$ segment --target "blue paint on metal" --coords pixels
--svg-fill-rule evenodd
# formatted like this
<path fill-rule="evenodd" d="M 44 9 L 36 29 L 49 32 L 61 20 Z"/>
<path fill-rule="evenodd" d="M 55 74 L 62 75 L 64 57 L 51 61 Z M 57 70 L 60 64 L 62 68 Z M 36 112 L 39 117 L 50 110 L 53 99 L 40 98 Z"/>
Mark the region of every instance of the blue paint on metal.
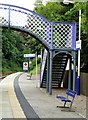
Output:
<path fill-rule="evenodd" d="M 46 32 L 46 36 L 47 42 L 48 40 L 51 45 L 51 24 L 50 24 L 46 26 L 46 30 L 47 28 Z M 49 46 L 50 48 L 50 45 Z"/>
<path fill-rule="evenodd" d="M 8 17 L 8 28 L 10 28 L 10 7 L 9 5 Z"/>
<path fill-rule="evenodd" d="M 50 49 L 53 49 L 53 24 L 51 22 L 51 42 Z"/>
<path fill-rule="evenodd" d="M 72 25 L 72 26 L 76 23 L 71 22 L 73 23 L 69 22 L 52 22 L 53 26 L 55 24 L 60 24 L 67 25 L 65 24 Z"/>
<path fill-rule="evenodd" d="M 14 7 L 19 8 L 25 10 L 37 15 L 45 20 L 50 23 L 52 21 L 47 20 L 46 18 L 35 12 L 26 8 L 17 6 L 15 5 L 6 4 L 0 3 L 0 5 L 12 7 L 16 8 Z"/>
<path fill-rule="evenodd" d="M 72 47 L 75 51 L 76 49 L 76 23 L 74 23 L 72 27 Z"/>
<path fill-rule="evenodd" d="M 56 48 L 58 51 L 62 51 L 59 49 L 63 49 L 66 52 L 65 50 L 69 51 L 67 53 L 71 55 L 71 56 L 73 55 L 69 52 L 73 51 L 75 52 L 76 48 L 76 25 L 75 23 L 63 22 L 52 22 L 46 19 L 46 18 L 35 12 L 25 8 L 13 5 L 5 4 L 0 4 L 0 9 L 7 10 L 8 12 L 8 17 L 3 23 L 1 20 L 0 25 L 1 27 L 12 28 L 10 29 L 20 30 L 29 34 L 40 41 L 49 51 L 50 52 L 49 61 L 48 61 L 50 66 L 47 67 L 49 67 L 48 69 L 50 73 L 50 74 L 48 73 L 47 79 L 49 83 L 47 87 L 49 88 L 49 94 L 53 93 L 52 92 L 52 60 L 54 55 L 53 54 L 53 50 L 54 52 Z M 14 20 L 12 16 L 13 11 L 15 13 L 21 13 L 20 14 L 20 16 L 23 15 L 21 19 L 18 14 L 17 14 L 21 21 L 20 21 L 17 19 Z M 74 56 L 73 54 L 74 62 L 74 74 L 75 76 L 76 72 L 76 61 Z M 27 21 L 24 25 L 23 22 L 24 24 L 23 18 L 25 18 L 26 17 Z M 20 23 L 20 22 L 22 22 L 21 26 Z M 8 23 L 8 24 L 6 23 L 7 21 Z M 11 12 L 11 17 L 10 15 Z M 76 77 L 74 76 L 74 78 L 73 79 Z M 78 84 L 77 87 L 78 89 Z M 73 87 L 75 88 L 74 85 Z M 2 17 L 3 19 L 3 16 Z"/>
<path fill-rule="evenodd" d="M 77 76 L 76 83 L 76 87 L 77 95 L 80 95 L 80 76 Z"/>
<path fill-rule="evenodd" d="M 66 53 L 67 54 L 71 56 L 72 58 L 73 56 L 73 54 L 67 51 L 61 51 L 60 49 L 60 51 L 54 54 L 53 57 L 53 58 L 57 55 L 61 53 L 64 54 Z"/>
<path fill-rule="evenodd" d="M 76 48 L 76 50 L 80 50 L 80 48 Z"/>
<path fill-rule="evenodd" d="M 10 25 L 10 29 L 11 29 L 23 32 L 30 34 L 31 36 L 40 41 L 40 43 L 44 45 L 44 46 L 48 51 L 49 47 L 48 44 L 45 44 L 47 43 L 40 38 L 40 37 L 33 33 L 29 30 L 15 26 L 14 27 Z M 2 24 L 0 24 L 0 27 L 4 28 L 2 27 L 7 28 L 9 27 L 5 25 L 2 26 Z"/>
<path fill-rule="evenodd" d="M 70 48 L 71 50 L 71 46 L 69 46 L 71 44 L 70 41 L 68 46 L 68 43 L 69 39 L 72 43 L 72 47 L 74 50 L 76 47 L 76 28 L 75 30 L 76 26 L 75 23 L 61 22 L 52 22 L 48 20 L 42 16 L 35 12 L 25 8 L 14 5 L 4 4 L 0 4 L 1 8 L 0 6 L 0 9 L 9 10 L 8 17 L 8 27 L 11 28 L 9 27 L 15 28 L 14 24 L 11 24 L 10 26 L 10 22 L 12 22 L 12 18 L 11 20 L 10 16 L 11 18 L 10 13 L 12 11 L 20 13 L 22 13 L 27 16 L 28 14 L 30 19 L 31 17 L 30 21 L 27 22 L 31 23 L 26 25 L 26 27 L 24 24 L 21 26 L 22 27 L 17 29 L 21 29 L 23 28 L 28 30 L 28 32 L 37 38 L 46 46 L 48 46 L 48 49 L 52 49 L 57 48 L 55 49 L 60 48 L 58 49 L 63 48 L 63 49 L 66 48 Z M 67 30 L 69 28 L 70 36 L 72 33 L 72 42 L 71 39 L 68 35 L 68 33 L 69 32 L 65 33 L 66 35 L 66 37 L 61 34 L 63 34 L 67 31 L 69 30 Z M 59 43 L 58 34 L 59 33 L 60 34 L 59 38 L 61 39 L 60 41 L 63 40 L 66 40 L 61 42 L 65 43 L 62 46 L 60 42 Z M 60 27 L 61 28 L 59 32 L 58 31 L 59 29 L 59 25 L 63 27 L 62 28 Z M 67 25 L 68 26 L 70 27 L 66 28 L 66 30 L 65 30 L 64 29 Z M 36 26 L 38 30 L 37 29 L 37 33 L 36 30 L 35 32 Z M 64 30 L 64 31 L 63 33 L 61 33 L 62 30 Z M 20 27 L 18 22 L 18 25 L 17 23 L 18 27 Z M 17 22 L 19 21 L 15 21 L 13 22 Z M 34 19 L 35 21 L 33 24 Z M 5 25 L 4 23 L 2 26 Z M 38 29 L 38 27 L 39 27 L 41 28 Z M 32 18 L 32 22 L 31 20 Z M 34 26 L 34 30 L 33 28 Z M 40 30 L 41 29 L 43 30 Z"/>

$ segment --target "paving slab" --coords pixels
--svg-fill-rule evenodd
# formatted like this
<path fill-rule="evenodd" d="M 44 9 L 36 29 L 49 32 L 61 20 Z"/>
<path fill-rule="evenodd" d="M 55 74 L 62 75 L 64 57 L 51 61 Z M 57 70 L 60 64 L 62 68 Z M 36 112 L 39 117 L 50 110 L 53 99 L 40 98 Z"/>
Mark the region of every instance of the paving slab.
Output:
<path fill-rule="evenodd" d="M 3 118 L 9 118 L 7 119 L 12 118 L 17 118 L 15 117 L 20 118 L 22 118 L 20 117 L 25 118 L 25 116 L 23 112 L 17 99 L 15 94 L 14 87 L 14 81 L 15 77 L 19 75 L 20 74 L 22 73 L 19 72 L 17 73 L 15 73 L 10 75 L 3 79 L 0 83 L 0 120 Z"/>
<path fill-rule="evenodd" d="M 47 94 L 45 90 L 36 86 L 37 81 L 34 79 L 36 79 L 35 76 L 34 77 L 33 75 L 31 80 L 27 80 L 27 73 L 22 74 L 19 78 L 19 86 L 28 103 L 30 104 L 36 113 L 39 117 L 40 118 L 83 118 L 82 116 L 75 112 L 65 112 L 61 111 L 61 108 L 57 108 L 56 106 L 58 105 L 62 105 L 62 102 L 56 99 L 56 94 L 51 95 Z"/>
<path fill-rule="evenodd" d="M 56 99 L 56 97 L 57 93 L 65 95 L 64 94 L 66 93 L 64 92 L 61 93 L 62 90 L 53 90 L 53 94 L 51 95 L 50 95 L 46 93 L 46 89 L 40 88 L 38 87 L 39 79 L 39 75 L 37 76 L 38 80 L 36 80 L 36 76 L 34 75 L 33 75 L 31 80 L 27 78 L 28 73 L 23 73 L 20 77 L 20 73 L 19 72 L 8 76 L 3 80 L 0 83 L 0 119 L 5 118 L 25 118 L 25 120 L 26 120 L 26 116 L 28 118 L 76 118 L 74 119 L 78 118 L 83 120 L 83 118 L 85 117 L 78 113 L 78 108 L 77 104 L 80 103 L 81 103 L 80 107 L 84 109 L 85 109 L 85 106 L 87 106 L 83 103 L 85 102 L 84 99 L 79 100 L 77 97 L 78 103 L 73 105 L 72 109 L 76 110 L 74 111 L 76 112 L 62 112 L 61 109 L 56 107 L 58 105 L 62 105 L 62 102 Z M 84 111 L 83 115 L 85 112 L 85 110 Z M 83 95 L 82 97 L 84 98 Z M 21 100 L 21 104 L 20 102 Z"/>

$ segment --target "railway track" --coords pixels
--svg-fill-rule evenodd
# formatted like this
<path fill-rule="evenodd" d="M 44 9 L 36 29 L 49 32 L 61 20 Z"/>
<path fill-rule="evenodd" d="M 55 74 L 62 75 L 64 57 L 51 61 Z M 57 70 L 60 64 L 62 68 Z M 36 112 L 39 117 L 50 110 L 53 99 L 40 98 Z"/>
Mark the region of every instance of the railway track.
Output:
<path fill-rule="evenodd" d="M 4 79 L 5 77 L 11 74 L 12 73 L 8 73 L 6 74 L 0 74 L 0 80 Z"/>
<path fill-rule="evenodd" d="M 7 76 L 1 76 L 0 79 L 2 79 L 6 77 Z"/>

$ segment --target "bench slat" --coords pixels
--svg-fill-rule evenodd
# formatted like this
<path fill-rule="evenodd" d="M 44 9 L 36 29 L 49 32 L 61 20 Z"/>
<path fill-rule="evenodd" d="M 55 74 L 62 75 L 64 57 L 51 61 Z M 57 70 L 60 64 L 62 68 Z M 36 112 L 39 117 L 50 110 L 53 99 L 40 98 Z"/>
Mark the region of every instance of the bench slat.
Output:
<path fill-rule="evenodd" d="M 61 99 L 61 101 L 71 102 L 72 101 L 67 98 L 63 96 L 57 96 L 57 98 Z"/>
<path fill-rule="evenodd" d="M 70 89 L 67 90 L 67 91 L 72 93 L 75 94 L 76 94 L 76 91 L 74 91 Z"/>
<path fill-rule="evenodd" d="M 65 106 L 67 102 L 70 102 L 71 103 L 69 109 L 70 112 L 72 106 L 75 95 L 76 95 L 76 91 L 75 91 L 68 89 L 66 93 L 67 95 L 67 97 L 61 96 L 60 97 L 59 95 L 55 97 L 60 99 L 60 100 L 65 102 L 63 108 L 66 108 L 66 106 Z M 70 96 L 74 98 L 72 99 L 69 99 Z"/>
<path fill-rule="evenodd" d="M 66 94 L 74 98 L 75 96 L 76 95 L 72 93 L 67 91 Z"/>

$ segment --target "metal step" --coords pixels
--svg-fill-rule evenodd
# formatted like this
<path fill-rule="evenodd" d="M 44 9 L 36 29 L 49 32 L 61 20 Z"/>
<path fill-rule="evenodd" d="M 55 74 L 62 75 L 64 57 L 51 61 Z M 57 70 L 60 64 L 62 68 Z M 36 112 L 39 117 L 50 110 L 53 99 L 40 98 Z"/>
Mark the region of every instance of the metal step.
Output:
<path fill-rule="evenodd" d="M 56 57 L 53 58 L 53 63 L 52 63 L 52 88 L 57 88 L 61 86 L 61 83 L 64 75 L 65 69 L 67 64 L 68 56 L 64 54 L 58 54 Z M 47 78 L 47 73 L 46 72 L 44 72 L 44 76 L 43 77 L 42 87 L 46 87 L 46 78 Z M 47 68 L 47 65 L 45 69 Z M 45 70 L 46 71 L 46 70 Z"/>

